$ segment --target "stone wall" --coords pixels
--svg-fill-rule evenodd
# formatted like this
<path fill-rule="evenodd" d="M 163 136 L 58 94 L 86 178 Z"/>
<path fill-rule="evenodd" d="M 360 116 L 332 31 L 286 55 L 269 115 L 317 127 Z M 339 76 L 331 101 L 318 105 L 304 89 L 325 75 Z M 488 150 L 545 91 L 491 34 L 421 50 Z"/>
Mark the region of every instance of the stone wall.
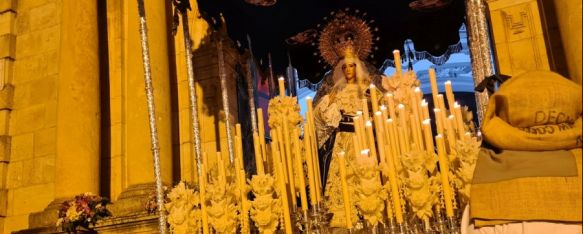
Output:
<path fill-rule="evenodd" d="M 13 68 L 14 64 L 15 34 L 15 1 L 3 1 L 0 5 L 0 233 L 4 230 L 6 220 L 8 200 L 7 173 L 10 158 L 11 138 L 9 135 L 9 121 L 12 110 L 14 88 L 12 84 Z"/>
<path fill-rule="evenodd" d="M 11 138 L 11 152 L 7 172 L 6 189 L 7 189 L 5 218 L 0 223 L 4 223 L 3 232 L 8 234 L 12 231 L 28 227 L 28 217 L 30 213 L 43 210 L 54 198 L 54 175 L 56 144 L 56 127 L 57 93 L 56 85 L 58 74 L 58 63 L 60 35 L 60 0 L 21 0 L 17 1 L 1 1 L 0 10 L 5 9 L 1 5 L 8 4 L 11 10 L 5 11 L 0 15 L 0 25 L 3 39 L 9 33 L 11 40 L 15 40 L 7 47 L 0 46 L 11 50 L 11 60 L 14 60 L 12 81 L 6 84 L 14 86 L 14 100 L 9 120 L 1 123 L 9 123 L 8 133 Z M 7 24 L 6 19 L 13 22 L 12 27 Z M 10 76 L 9 71 L 5 76 Z M 6 27 L 11 28 L 7 32 Z"/>

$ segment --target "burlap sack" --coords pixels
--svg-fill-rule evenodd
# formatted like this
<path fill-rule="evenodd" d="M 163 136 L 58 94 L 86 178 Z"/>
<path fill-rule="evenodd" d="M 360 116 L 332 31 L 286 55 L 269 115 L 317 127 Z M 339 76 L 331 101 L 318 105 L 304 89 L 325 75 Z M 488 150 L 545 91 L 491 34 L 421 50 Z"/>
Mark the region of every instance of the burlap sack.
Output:
<path fill-rule="evenodd" d="M 581 86 L 555 73 L 548 71 L 532 71 L 512 78 L 505 82 L 500 88 L 490 99 L 481 130 L 485 140 L 494 146 L 501 149 L 526 151 L 549 150 L 566 150 L 581 147 L 582 118 L 582 91 Z"/>
<path fill-rule="evenodd" d="M 491 165 L 476 165 L 477 169 L 483 167 L 491 174 L 475 175 L 475 177 L 486 176 L 494 177 L 477 183 L 473 183 L 471 188 L 470 213 L 476 227 L 519 221 L 540 220 L 570 222 L 582 222 L 581 186 L 582 180 L 581 165 L 582 99 L 581 86 L 557 74 L 546 71 L 533 71 L 514 77 L 504 83 L 496 93 L 491 97 L 481 130 L 485 140 L 493 146 L 503 150 L 528 151 L 541 151 L 570 150 L 574 157 L 562 156 L 556 158 L 552 155 L 532 153 L 513 158 L 503 157 L 491 157 L 496 162 Z M 555 171 L 561 168 L 571 168 L 574 163 L 577 169 L 576 176 L 563 176 L 559 173 L 551 173 L 545 165 L 558 165 Z M 505 172 L 495 176 L 490 175 L 500 170 L 501 166 L 508 169 L 519 168 L 523 171 Z M 529 156 L 538 157 L 531 162 Z M 484 163 L 483 157 L 478 163 Z"/>
<path fill-rule="evenodd" d="M 474 176 L 472 180 L 472 184 L 494 183 L 513 179 L 531 177 L 572 177 L 578 175 L 576 162 L 573 154 L 569 151 L 562 150 L 550 151 L 513 151 L 507 150 L 497 153 L 489 149 L 484 148 L 480 150 L 474 173 Z"/>
<path fill-rule="evenodd" d="M 582 176 L 582 153 L 581 149 L 575 149 L 570 151 L 576 160 L 578 175 L 574 177 L 532 177 L 515 179 L 492 183 L 477 184 L 473 184 L 471 188 L 470 213 L 476 227 L 495 225 L 519 221 L 537 221 L 582 222 Z"/>

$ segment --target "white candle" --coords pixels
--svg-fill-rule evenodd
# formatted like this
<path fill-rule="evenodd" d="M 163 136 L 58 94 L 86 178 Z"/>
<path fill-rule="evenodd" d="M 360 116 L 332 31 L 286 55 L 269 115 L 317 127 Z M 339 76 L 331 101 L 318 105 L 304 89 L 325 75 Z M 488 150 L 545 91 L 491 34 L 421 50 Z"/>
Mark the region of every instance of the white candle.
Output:
<path fill-rule="evenodd" d="M 455 99 L 454 94 L 452 89 L 452 85 L 450 80 L 448 80 L 443 84 L 445 85 L 446 95 L 448 105 L 448 109 L 453 112 L 454 105 Z"/>
<path fill-rule="evenodd" d="M 422 117 L 424 119 L 428 119 L 429 117 L 428 104 L 424 98 L 421 102 L 421 103 Z"/>
<path fill-rule="evenodd" d="M 454 109 L 453 109 L 455 116 L 458 134 L 458 137 L 460 140 L 464 138 L 465 128 L 463 121 L 463 118 L 461 112 L 461 107 L 456 101 L 454 104 Z"/>
<path fill-rule="evenodd" d="M 369 87 L 370 92 L 371 96 L 372 109 L 373 113 L 379 110 L 378 99 L 377 90 L 375 85 L 373 84 L 372 83 Z"/>
<path fill-rule="evenodd" d="M 454 216 L 452 199 L 453 197 L 453 192 L 451 187 L 449 183 L 449 160 L 447 159 L 444 140 L 442 135 L 440 133 L 435 137 L 437 145 L 439 162 L 441 179 L 445 207 L 446 209 L 446 216 L 449 218 Z"/>
<path fill-rule="evenodd" d="M 434 68 L 430 68 L 429 71 L 430 84 L 431 86 L 432 95 L 434 103 L 434 107 L 436 107 L 438 104 L 437 96 L 439 93 L 439 92 L 437 84 L 437 80 Z"/>
<path fill-rule="evenodd" d="M 365 124 L 366 131 L 369 145 L 368 146 L 370 150 L 371 156 L 376 160 L 374 161 L 378 162 L 377 157 L 375 144 L 375 140 L 373 132 L 373 126 L 371 121 L 367 121 Z M 367 154 L 368 156 L 368 151 Z"/>
<path fill-rule="evenodd" d="M 281 77 L 278 79 L 279 91 L 279 95 L 282 96 L 286 96 L 285 90 L 285 86 L 284 79 L 285 78 Z"/>
<path fill-rule="evenodd" d="M 431 156 L 433 156 L 433 154 L 435 151 L 434 147 L 433 138 L 430 122 L 430 119 L 427 119 L 423 120 L 423 130 L 425 142 L 425 146 L 427 153 Z"/>
<path fill-rule="evenodd" d="M 396 73 L 398 76 L 402 75 L 402 68 L 400 52 L 399 50 L 394 50 L 393 52 L 394 58 L 394 60 L 396 71 L 395 75 Z"/>
<path fill-rule="evenodd" d="M 339 168 L 341 180 L 342 191 L 344 207 L 345 215 L 346 227 L 347 229 L 351 229 L 353 225 L 352 223 L 351 216 L 351 204 L 347 181 L 346 178 L 346 166 L 347 166 L 345 162 L 345 154 L 343 151 L 338 153 L 339 164 Z"/>

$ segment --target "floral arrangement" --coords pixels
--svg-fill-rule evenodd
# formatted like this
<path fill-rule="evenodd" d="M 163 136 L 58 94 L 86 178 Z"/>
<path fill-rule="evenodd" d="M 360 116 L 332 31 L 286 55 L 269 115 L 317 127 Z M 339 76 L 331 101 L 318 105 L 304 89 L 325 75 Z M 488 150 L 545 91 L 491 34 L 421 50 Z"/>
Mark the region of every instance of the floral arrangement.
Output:
<path fill-rule="evenodd" d="M 284 115 L 287 119 L 287 123 L 290 130 L 301 123 L 303 119 L 300 113 L 300 108 L 295 97 L 283 96 L 277 96 L 269 101 L 268 112 L 269 119 L 268 124 L 271 128 L 275 128 L 283 126 L 282 123 Z"/>
<path fill-rule="evenodd" d="M 85 193 L 75 196 L 74 199 L 63 202 L 58 212 L 58 219 L 56 225 L 62 227 L 62 230 L 68 233 L 75 233 L 82 228 L 89 230 L 92 230 L 91 226 L 94 226 L 98 220 L 112 215 L 108 209 L 107 211 L 106 205 L 110 203 L 108 199 L 91 193 Z"/>
<path fill-rule="evenodd" d="M 147 214 L 154 214 L 158 211 L 157 198 L 157 194 L 156 190 L 152 190 L 154 191 L 151 191 L 144 205 L 145 210 L 149 213 Z M 163 186 L 163 200 L 166 202 L 168 202 L 168 196 L 169 190 L 167 186 Z"/>
<path fill-rule="evenodd" d="M 410 99 L 411 92 L 413 92 L 413 89 L 420 86 L 420 82 L 417 78 L 416 73 L 412 71 L 406 71 L 402 74 L 394 73 L 390 79 L 382 79 L 382 84 L 384 89 L 385 89 L 394 95 L 394 99 L 396 104 L 400 103 L 410 107 L 412 103 Z"/>

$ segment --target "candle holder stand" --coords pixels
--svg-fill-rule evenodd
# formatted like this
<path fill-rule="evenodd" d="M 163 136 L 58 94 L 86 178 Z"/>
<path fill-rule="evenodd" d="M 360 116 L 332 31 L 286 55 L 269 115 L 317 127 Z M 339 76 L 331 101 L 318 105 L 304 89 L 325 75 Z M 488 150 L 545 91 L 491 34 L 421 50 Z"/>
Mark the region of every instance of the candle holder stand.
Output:
<path fill-rule="evenodd" d="M 453 217 L 448 217 L 447 222 L 448 220 L 448 233 L 453 234 L 459 234 L 461 233 L 460 228 L 457 222 L 457 219 Z"/>
<path fill-rule="evenodd" d="M 382 223 L 383 231 L 382 233 L 387 234 L 391 234 L 396 233 L 397 229 L 397 226 L 395 224 L 394 219 L 390 218 L 386 224 Z"/>

